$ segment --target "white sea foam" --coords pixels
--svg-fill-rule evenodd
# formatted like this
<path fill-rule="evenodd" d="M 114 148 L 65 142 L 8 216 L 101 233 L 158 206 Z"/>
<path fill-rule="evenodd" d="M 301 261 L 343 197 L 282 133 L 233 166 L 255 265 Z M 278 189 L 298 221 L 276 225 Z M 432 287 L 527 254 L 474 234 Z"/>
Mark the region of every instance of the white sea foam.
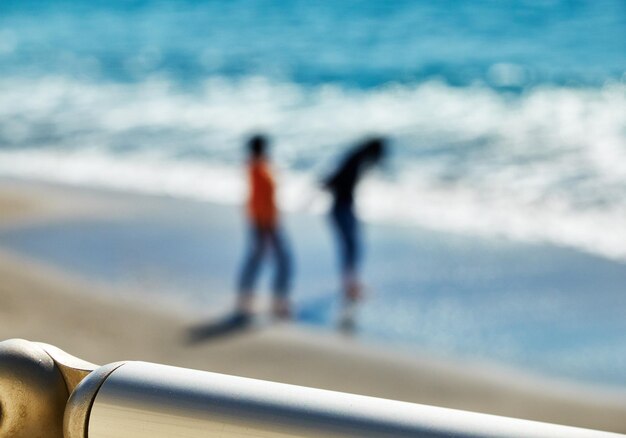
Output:
<path fill-rule="evenodd" d="M 626 85 L 616 82 L 600 88 L 537 87 L 519 95 L 502 94 L 485 87 L 455 88 L 434 81 L 412 86 L 393 85 L 369 91 L 326 86 L 307 88 L 288 83 L 279 85 L 258 77 L 242 80 L 208 79 L 201 88 L 182 90 L 161 77 L 137 84 L 89 83 L 62 78 L 0 79 L 0 174 L 232 203 L 241 202 L 246 187 L 242 179 L 242 143 L 251 131 L 269 131 L 275 140 L 274 157 L 280 176 L 283 207 L 294 210 L 321 210 L 324 202 L 315 188 L 316 180 L 331 167 L 336 157 L 355 140 L 373 131 L 393 137 L 393 152 L 387 174 L 373 178 L 362 188 L 361 209 L 370 220 L 407 223 L 451 231 L 565 245 L 619 260 L 626 260 Z"/>

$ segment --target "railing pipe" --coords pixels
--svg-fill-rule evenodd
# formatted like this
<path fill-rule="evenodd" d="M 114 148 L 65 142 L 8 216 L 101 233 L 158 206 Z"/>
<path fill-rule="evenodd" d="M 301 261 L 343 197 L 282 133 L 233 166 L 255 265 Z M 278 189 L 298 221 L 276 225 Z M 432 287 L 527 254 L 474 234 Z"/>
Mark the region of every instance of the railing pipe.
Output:
<path fill-rule="evenodd" d="M 76 414 L 83 415 L 84 403 L 78 401 L 87 396 L 93 403 L 88 414 L 86 434 L 71 434 L 65 438 L 131 438 L 270 437 L 400 437 L 517 438 L 553 437 L 566 438 L 614 438 L 615 434 L 415 404 L 198 371 L 140 362 L 128 362 L 118 366 L 104 378 L 93 376 L 99 382 L 90 382 L 90 376 L 74 391 L 66 411 L 67 422 Z M 93 387 L 99 385 L 99 389 L 93 395 Z"/>
<path fill-rule="evenodd" d="M 605 438 L 623 436 L 611 433 L 422 405 L 198 371 L 142 362 L 119 362 L 99 367 L 76 358 L 50 345 L 18 340 L 0 341 L 0 438 L 192 438 L 209 437 L 232 438 L 342 437 L 507 438 Z"/>

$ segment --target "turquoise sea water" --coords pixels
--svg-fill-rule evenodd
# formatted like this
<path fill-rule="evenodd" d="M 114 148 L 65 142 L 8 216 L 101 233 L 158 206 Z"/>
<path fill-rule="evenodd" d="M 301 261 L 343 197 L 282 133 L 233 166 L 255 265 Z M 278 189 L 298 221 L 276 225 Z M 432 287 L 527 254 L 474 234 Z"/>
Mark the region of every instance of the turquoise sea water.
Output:
<path fill-rule="evenodd" d="M 522 87 L 547 83 L 566 86 L 601 85 L 608 79 L 620 80 L 624 72 L 626 7 L 621 0 L 578 1 L 574 0 L 500 1 L 489 0 L 465 1 L 358 0 L 309 2 L 301 0 L 169 1 L 130 0 L 88 1 L 5 0 L 0 7 L 4 56 L 0 64 L 3 74 L 30 72 L 34 75 L 63 74 L 102 80 L 138 81 L 153 73 L 165 74 L 178 82 L 202 80 L 209 76 L 243 77 L 260 75 L 281 81 L 314 86 L 330 82 L 358 88 L 370 88 L 391 82 L 412 83 L 440 77 L 449 85 L 468 86 L 479 80 L 495 86 Z M 507 68 L 497 68 L 504 63 L 512 65 L 507 74 Z"/>
<path fill-rule="evenodd" d="M 306 200 L 314 196 L 315 183 L 347 146 L 369 133 L 382 133 L 394 141 L 386 174 L 373 179 L 362 206 L 369 219 L 411 224 L 478 235 L 503 235 L 517 240 L 551 242 L 619 260 L 626 260 L 626 112 L 626 4 L 620 0 L 471 1 L 295 1 L 84 1 L 4 0 L 0 5 L 0 174 L 236 203 L 244 196 L 240 177 L 241 143 L 251 131 L 265 130 L 275 138 L 274 158 L 280 170 L 282 207 L 292 210 L 316 209 Z"/>

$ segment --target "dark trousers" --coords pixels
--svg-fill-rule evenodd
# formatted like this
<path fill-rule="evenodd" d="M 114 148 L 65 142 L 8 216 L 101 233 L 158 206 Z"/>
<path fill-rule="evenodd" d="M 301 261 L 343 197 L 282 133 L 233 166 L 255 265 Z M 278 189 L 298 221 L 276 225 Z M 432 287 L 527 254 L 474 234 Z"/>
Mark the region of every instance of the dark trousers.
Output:
<path fill-rule="evenodd" d="M 343 272 L 356 270 L 360 257 L 360 232 L 358 222 L 351 204 L 341 203 L 335 203 L 331 210 L 331 222 L 335 229 L 339 244 Z"/>
<path fill-rule="evenodd" d="M 263 259 L 270 250 L 273 255 L 276 263 L 273 282 L 273 288 L 274 294 L 278 297 L 286 297 L 289 291 L 291 275 L 291 260 L 285 240 L 277 227 L 260 227 L 253 225 L 250 231 L 250 244 L 248 252 L 243 265 L 239 281 L 239 292 L 242 294 L 248 294 L 253 291 Z"/>

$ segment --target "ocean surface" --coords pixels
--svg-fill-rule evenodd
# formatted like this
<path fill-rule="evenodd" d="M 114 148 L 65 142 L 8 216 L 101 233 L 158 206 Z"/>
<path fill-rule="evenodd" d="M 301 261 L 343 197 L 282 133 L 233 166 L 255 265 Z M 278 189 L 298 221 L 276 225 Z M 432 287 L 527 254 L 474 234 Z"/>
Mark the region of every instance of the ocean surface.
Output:
<path fill-rule="evenodd" d="M 242 142 L 252 131 L 268 131 L 275 139 L 273 155 L 281 173 L 283 208 L 299 210 L 316 209 L 316 182 L 346 148 L 370 132 L 388 135 L 393 141 L 393 154 L 384 173 L 374 180 L 361 208 L 370 219 L 412 223 L 439 229 L 555 243 L 626 261 L 626 3 L 622 0 L 391 1 L 363 0 L 329 1 L 135 1 L 3 0 L 0 4 L 0 174 L 237 203 L 244 197 L 241 178 Z"/>
<path fill-rule="evenodd" d="M 626 3 L 622 0 L 474 0 L 387 1 L 369 0 L 316 1 L 292 0 L 175 1 L 121 0 L 1 0 L 0 5 L 0 176 L 153 194 L 236 205 L 244 200 L 243 143 L 250 133 L 262 131 L 271 134 L 282 209 L 298 213 L 322 212 L 327 202 L 317 183 L 347 148 L 368 134 L 382 134 L 391 138 L 392 152 L 387 163 L 364 184 L 358 207 L 370 223 L 414 226 L 473 239 L 499 239 L 536 248 L 570 248 L 580 254 L 571 267 L 604 260 L 611 267 L 601 303 L 622 303 L 626 288 L 621 272 L 626 271 Z M 570 265 L 563 263 L 546 287 L 556 300 L 547 302 L 552 312 L 566 292 L 574 290 L 582 313 L 603 277 L 583 277 L 574 283 L 564 275 Z M 445 319 L 428 329 L 407 315 L 403 328 L 389 327 L 372 316 L 370 328 L 380 336 L 427 344 L 436 332 L 445 333 Z M 625 363 L 623 344 L 603 343 L 605 355 L 584 354 L 591 369 L 571 356 L 583 375 L 601 375 L 607 362 Z M 614 313 L 601 331 L 563 332 L 578 340 L 626 336 Z M 512 293 L 534 285 L 521 273 L 500 285 Z M 493 298 L 473 287 L 471 306 L 486 306 Z M 393 301 L 398 307 L 408 295 L 407 285 L 420 283 L 415 277 L 394 286 L 404 298 Z M 450 331 L 447 343 L 460 346 L 464 330 Z M 518 272 L 494 256 L 494 272 Z M 535 338 L 520 329 L 525 342 L 540 347 L 539 328 Z M 625 375 L 610 367 L 611 382 L 626 381 Z M 486 348 L 488 340 L 479 336 L 472 349 Z M 461 292 L 462 280 L 445 290 Z M 557 355 L 555 340 L 544 349 Z M 388 268 L 385 282 L 399 273 Z M 445 265 L 444 254 L 434 259 Z M 589 317 L 603 319 L 602 311 Z"/>

